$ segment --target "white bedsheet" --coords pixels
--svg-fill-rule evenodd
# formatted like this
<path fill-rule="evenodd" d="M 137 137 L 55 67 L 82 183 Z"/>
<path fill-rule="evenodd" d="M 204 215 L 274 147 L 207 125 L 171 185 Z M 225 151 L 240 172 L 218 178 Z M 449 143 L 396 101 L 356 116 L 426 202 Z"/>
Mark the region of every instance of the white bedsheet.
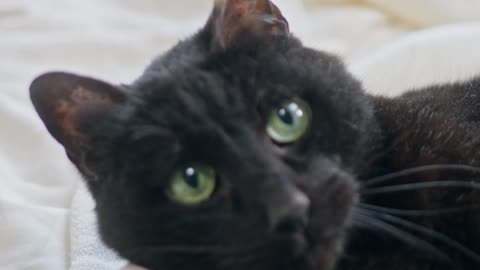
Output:
<path fill-rule="evenodd" d="M 62 149 L 48 134 L 33 110 L 28 98 L 28 87 L 31 80 L 40 73 L 49 70 L 64 70 L 91 75 L 117 83 L 131 81 L 138 76 L 151 58 L 200 27 L 205 20 L 212 4 L 210 0 L 35 0 L 1 0 L 0 5 L 0 269 L 63 270 L 115 270 L 125 266 L 98 242 L 92 210 L 94 206 L 80 182 L 78 175 L 66 159 Z M 369 92 L 395 96 L 408 88 L 467 78 L 480 73 L 480 0 L 404 0 L 400 1 L 384 0 L 349 1 L 345 0 L 277 0 L 291 24 L 292 30 L 310 46 L 337 53 L 344 57 L 352 72 L 362 80 Z"/>

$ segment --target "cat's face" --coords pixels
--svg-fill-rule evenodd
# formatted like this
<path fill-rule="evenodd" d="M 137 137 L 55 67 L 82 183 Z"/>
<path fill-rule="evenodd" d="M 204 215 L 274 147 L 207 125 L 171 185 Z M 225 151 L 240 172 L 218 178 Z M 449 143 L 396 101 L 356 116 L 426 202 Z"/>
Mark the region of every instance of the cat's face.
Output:
<path fill-rule="evenodd" d="M 32 99 L 36 108 L 52 135 L 64 145 L 70 158 L 83 174 L 96 201 L 101 234 L 105 242 L 134 263 L 154 269 L 272 269 L 331 269 L 339 256 L 357 198 L 355 172 L 361 166 L 371 115 L 370 107 L 358 83 L 347 73 L 339 60 L 332 56 L 306 48 L 288 32 L 288 25 L 278 9 L 270 1 L 218 1 L 209 22 L 198 34 L 181 43 L 154 62 L 140 79 L 130 85 L 117 87 L 85 77 L 62 73 L 52 73 L 39 77 L 31 86 Z"/>

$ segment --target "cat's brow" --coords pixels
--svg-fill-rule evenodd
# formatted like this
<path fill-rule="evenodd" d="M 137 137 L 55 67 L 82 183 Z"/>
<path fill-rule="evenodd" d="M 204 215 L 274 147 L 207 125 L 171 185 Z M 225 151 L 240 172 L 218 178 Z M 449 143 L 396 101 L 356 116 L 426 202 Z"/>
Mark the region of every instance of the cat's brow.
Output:
<path fill-rule="evenodd" d="M 141 141 L 147 138 L 154 137 L 171 137 L 170 133 L 164 129 L 157 126 L 151 125 L 143 125 L 141 126 L 136 126 L 131 132 L 129 137 L 132 142 Z"/>

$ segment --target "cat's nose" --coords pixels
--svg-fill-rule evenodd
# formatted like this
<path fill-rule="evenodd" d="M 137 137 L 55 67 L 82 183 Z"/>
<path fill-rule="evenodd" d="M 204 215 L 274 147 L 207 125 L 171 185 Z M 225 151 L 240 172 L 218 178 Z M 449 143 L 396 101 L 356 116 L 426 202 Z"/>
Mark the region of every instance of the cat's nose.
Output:
<path fill-rule="evenodd" d="M 310 206 L 310 200 L 304 193 L 296 189 L 292 189 L 283 201 L 277 205 L 270 208 L 269 214 L 270 228 L 274 233 L 287 234 L 295 234 L 303 231 L 307 225 L 308 221 L 308 214 Z"/>

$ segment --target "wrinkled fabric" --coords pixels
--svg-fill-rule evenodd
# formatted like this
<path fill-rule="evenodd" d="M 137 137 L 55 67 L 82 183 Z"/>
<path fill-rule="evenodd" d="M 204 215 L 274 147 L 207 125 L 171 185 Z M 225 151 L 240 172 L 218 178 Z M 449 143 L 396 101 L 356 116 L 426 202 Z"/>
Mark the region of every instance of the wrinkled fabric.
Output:
<path fill-rule="evenodd" d="M 31 106 L 28 95 L 28 87 L 34 77 L 47 70 L 64 70 L 93 76 L 116 83 L 129 83 L 139 75 L 152 58 L 201 27 L 205 21 L 212 5 L 213 0 L 81 0 L 1 0 L 0 5 L 0 270 L 102 270 L 135 269 L 101 244 L 97 231 L 94 214 L 94 204 L 75 169 L 68 161 L 61 146 L 51 138 Z M 292 29 L 308 46 L 338 54 L 344 58 L 350 70 L 363 82 L 366 89 L 372 93 L 393 96 L 412 88 L 470 78 L 480 71 L 480 0 L 404 0 L 400 1 L 380 0 L 277 0 Z"/>

